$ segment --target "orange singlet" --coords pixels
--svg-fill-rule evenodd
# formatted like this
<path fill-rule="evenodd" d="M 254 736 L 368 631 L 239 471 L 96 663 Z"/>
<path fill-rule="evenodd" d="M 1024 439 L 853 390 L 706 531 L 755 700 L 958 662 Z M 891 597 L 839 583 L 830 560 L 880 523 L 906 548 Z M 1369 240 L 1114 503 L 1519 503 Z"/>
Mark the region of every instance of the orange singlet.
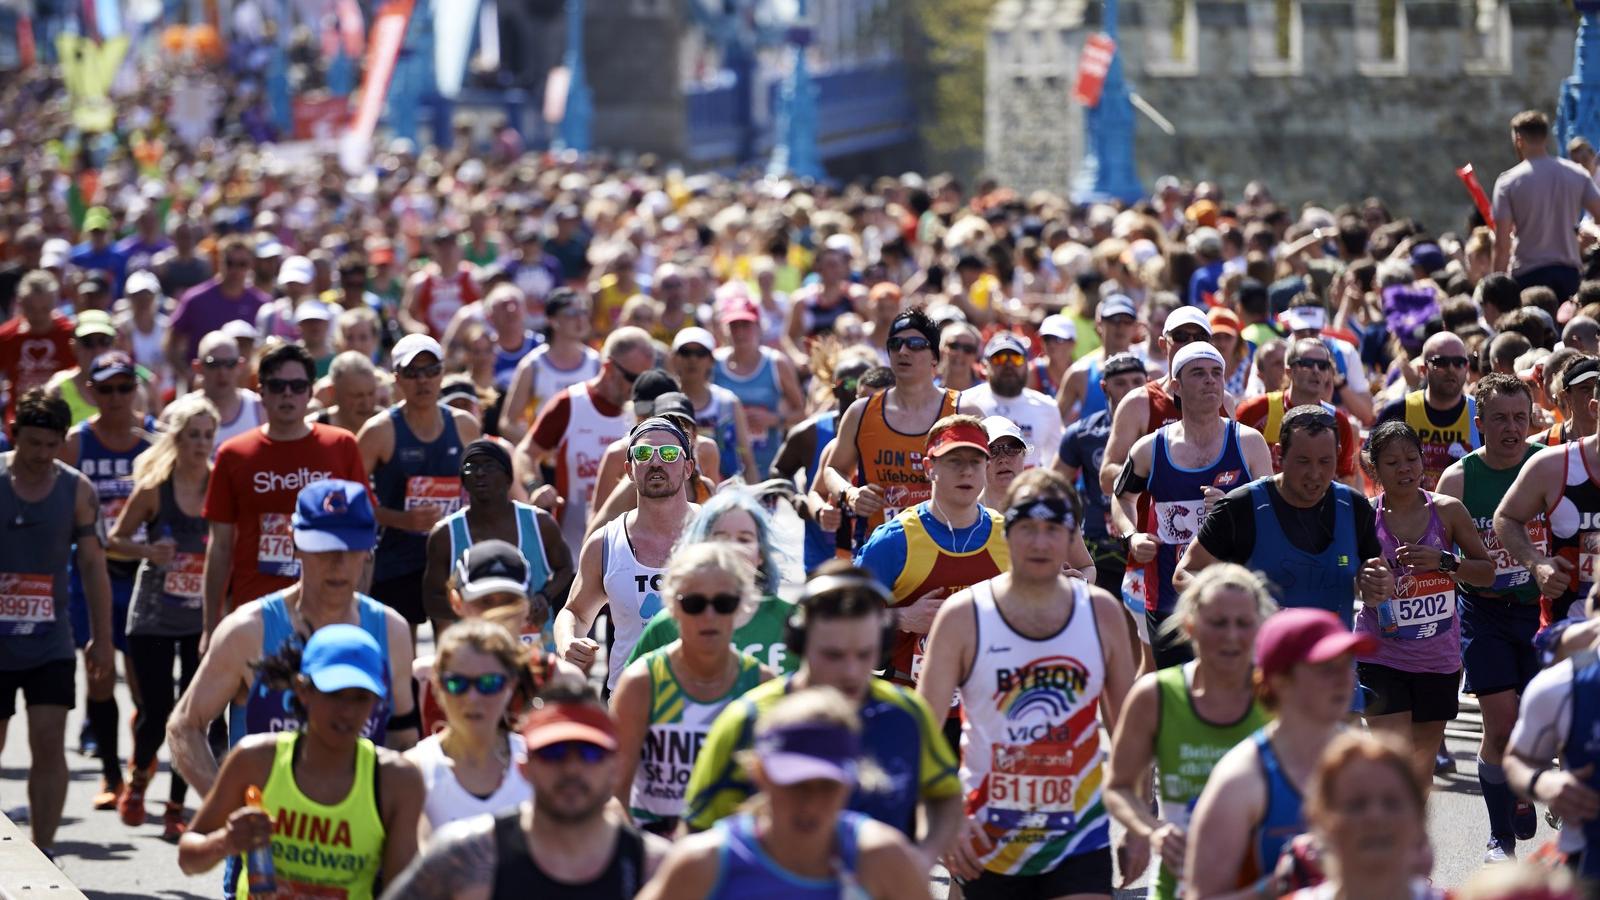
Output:
<path fill-rule="evenodd" d="M 885 404 L 888 391 L 877 393 L 870 398 L 861 418 L 856 439 L 858 458 L 857 486 L 877 485 L 884 491 L 884 510 L 866 518 L 866 533 L 858 535 L 858 542 L 887 520 L 905 509 L 931 498 L 931 487 L 922 464 L 928 432 L 938 420 L 955 413 L 958 407 L 959 391 L 946 389 L 938 413 L 922 432 L 908 434 L 897 431 L 887 423 Z"/>

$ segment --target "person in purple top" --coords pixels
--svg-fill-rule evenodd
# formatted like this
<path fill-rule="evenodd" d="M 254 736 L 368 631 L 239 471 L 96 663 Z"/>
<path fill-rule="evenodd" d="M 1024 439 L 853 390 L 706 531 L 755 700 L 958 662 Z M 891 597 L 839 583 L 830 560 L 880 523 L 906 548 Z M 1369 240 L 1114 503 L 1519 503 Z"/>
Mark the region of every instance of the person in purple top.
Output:
<path fill-rule="evenodd" d="M 172 243 L 163 232 L 159 210 L 151 200 L 141 197 L 129 204 L 126 215 L 134 222 L 135 232 L 116 243 L 113 248 L 125 262 L 125 274 L 150 268 L 156 255 L 172 247 Z"/>
<path fill-rule="evenodd" d="M 220 243 L 222 273 L 188 290 L 180 300 L 172 319 L 167 340 L 166 354 L 175 372 L 187 370 L 199 341 L 204 335 L 235 319 L 253 322 L 261 306 L 271 300 L 268 295 L 248 282 L 254 255 L 247 240 L 240 236 L 231 235 Z"/>

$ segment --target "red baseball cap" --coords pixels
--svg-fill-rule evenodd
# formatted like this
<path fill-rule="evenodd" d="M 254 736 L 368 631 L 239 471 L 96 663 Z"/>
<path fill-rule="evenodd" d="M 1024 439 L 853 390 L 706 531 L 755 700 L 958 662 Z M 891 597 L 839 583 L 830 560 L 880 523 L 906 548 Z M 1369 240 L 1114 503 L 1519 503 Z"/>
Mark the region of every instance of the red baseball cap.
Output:
<path fill-rule="evenodd" d="M 935 459 L 954 449 L 966 447 L 980 451 L 986 458 L 990 455 L 988 435 L 980 425 L 963 422 L 945 429 L 930 439 L 925 452 L 926 458 Z"/>
<path fill-rule="evenodd" d="M 1332 612 L 1314 608 L 1293 608 L 1282 610 L 1268 617 L 1260 626 L 1255 643 L 1255 664 L 1264 676 L 1283 673 L 1300 663 L 1321 663 L 1352 652 L 1362 654 L 1374 652 L 1378 645 L 1377 639 L 1369 634 L 1353 632 Z"/>
<path fill-rule="evenodd" d="M 594 744 L 614 753 L 618 746 L 615 724 L 606 710 L 598 706 L 579 703 L 556 702 L 546 703 L 528 715 L 521 730 L 527 749 L 531 751 L 567 741 L 577 741 Z"/>

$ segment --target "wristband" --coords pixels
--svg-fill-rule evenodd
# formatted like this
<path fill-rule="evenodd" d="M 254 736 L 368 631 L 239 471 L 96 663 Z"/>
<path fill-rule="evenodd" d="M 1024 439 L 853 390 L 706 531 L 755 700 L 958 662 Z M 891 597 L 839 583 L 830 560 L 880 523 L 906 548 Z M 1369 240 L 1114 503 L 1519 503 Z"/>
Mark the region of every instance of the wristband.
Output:
<path fill-rule="evenodd" d="M 1536 785 L 1541 776 L 1549 770 L 1549 766 L 1542 766 L 1536 769 L 1530 777 L 1526 788 L 1526 792 L 1530 800 L 1537 800 Z"/>

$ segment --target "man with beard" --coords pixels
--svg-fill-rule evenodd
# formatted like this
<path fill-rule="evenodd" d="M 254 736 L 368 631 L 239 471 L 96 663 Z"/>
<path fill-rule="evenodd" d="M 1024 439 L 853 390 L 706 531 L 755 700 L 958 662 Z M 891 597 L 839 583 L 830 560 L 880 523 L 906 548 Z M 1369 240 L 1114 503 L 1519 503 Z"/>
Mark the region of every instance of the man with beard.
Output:
<path fill-rule="evenodd" d="M 961 401 L 977 406 L 984 416 L 1002 416 L 1016 423 L 1028 448 L 1025 464 L 1029 468 L 1043 465 L 1040 448 L 1055 448 L 1059 442 L 1062 430 L 1060 413 L 1053 401 L 1041 393 L 1026 387 L 1028 368 L 1026 348 L 1022 340 L 1010 332 L 998 332 L 990 339 L 985 349 L 985 360 L 990 379 L 962 393 Z"/>
<path fill-rule="evenodd" d="M 448 599 L 448 584 L 454 564 L 472 546 L 486 540 L 502 540 L 518 549 L 528 564 L 526 593 L 531 604 L 527 623 L 519 629 L 525 634 L 539 634 L 550 639 L 549 621 L 553 608 L 563 601 L 575 575 L 572 558 L 558 524 L 547 511 L 513 500 L 510 494 L 512 467 L 510 456 L 500 444 L 490 439 L 478 439 L 466 445 L 461 455 L 460 478 L 469 504 L 435 523 L 426 541 L 426 570 L 423 577 L 423 604 L 437 635 L 457 618 Z"/>
<path fill-rule="evenodd" d="M 1303 405 L 1320 405 L 1335 415 L 1339 423 L 1340 454 L 1336 477 L 1357 490 L 1362 488 L 1356 460 L 1359 450 L 1359 431 L 1351 416 L 1322 399 L 1335 378 L 1335 364 L 1328 346 L 1317 338 L 1302 338 L 1294 340 L 1285 356 L 1284 370 L 1288 388 L 1249 398 L 1239 404 L 1236 417 L 1239 422 L 1260 431 L 1273 452 L 1274 472 L 1279 470 L 1278 441 L 1284 415 L 1289 409 Z"/>
<path fill-rule="evenodd" d="M 1100 487 L 1098 475 L 1111 425 L 1112 411 L 1125 395 L 1143 387 L 1148 379 L 1144 363 L 1136 354 L 1125 352 L 1107 358 L 1101 368 L 1100 387 L 1110 406 L 1074 422 L 1068 427 L 1060 443 L 1055 468 L 1075 484 L 1081 483 L 1081 495 L 1084 508 L 1083 524 L 1080 532 L 1090 553 L 1096 573 L 1095 583 L 1099 587 L 1119 596 L 1126 565 L 1126 554 L 1121 542 L 1110 537 L 1111 517 L 1109 495 Z"/>
<path fill-rule="evenodd" d="M 553 623 L 558 654 L 586 672 L 593 665 L 599 645 L 587 636 L 601 608 L 608 605 L 614 641 L 608 655 L 607 691 L 613 689 L 627 658 L 647 621 L 661 609 L 660 579 L 674 545 L 699 506 L 690 503 L 682 487 L 694 469 L 690 462 L 692 440 L 667 418 L 651 417 L 642 421 L 629 433 L 628 472 L 638 491 L 638 508 L 608 522 L 583 543 L 571 599 Z"/>
<path fill-rule="evenodd" d="M 520 771 L 533 787 L 533 799 L 494 817 L 480 817 L 443 833 L 383 894 L 391 900 L 481 900 L 530 896 L 581 896 L 595 900 L 625 900 L 634 896 L 659 865 L 670 847 L 666 839 L 633 829 L 622 812 L 607 809 L 619 775 L 615 724 L 589 687 L 571 678 L 552 683 L 535 699 L 535 709 L 521 729 L 528 753 Z"/>
<path fill-rule="evenodd" d="M 1385 406 L 1379 417 L 1379 422 L 1395 420 L 1407 422 L 1422 439 L 1424 471 L 1423 488 L 1430 491 L 1435 489 L 1440 476 L 1447 467 L 1482 445 L 1476 426 L 1477 409 L 1475 401 L 1465 393 L 1468 369 L 1468 358 L 1465 344 L 1454 333 L 1440 332 L 1427 339 L 1422 350 L 1425 384 L 1423 388 Z"/>

